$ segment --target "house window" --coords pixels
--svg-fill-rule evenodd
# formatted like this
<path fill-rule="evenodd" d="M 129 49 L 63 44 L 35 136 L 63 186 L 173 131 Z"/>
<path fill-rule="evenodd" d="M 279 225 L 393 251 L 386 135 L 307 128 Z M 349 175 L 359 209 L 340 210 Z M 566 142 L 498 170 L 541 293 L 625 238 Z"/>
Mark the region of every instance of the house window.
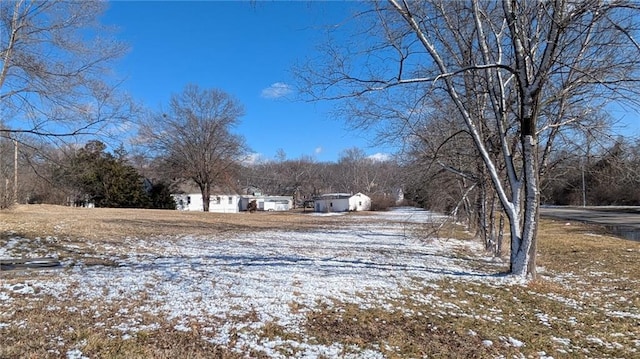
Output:
<path fill-rule="evenodd" d="M 358 206 L 362 206 L 362 202 L 360 200 Z"/>
<path fill-rule="evenodd" d="M 331 201 L 330 203 L 330 207 L 333 207 L 333 203 Z"/>
<path fill-rule="evenodd" d="M 215 204 L 220 204 L 221 202 L 221 198 L 218 196 L 217 195 L 215 202 Z"/>
<path fill-rule="evenodd" d="M 191 197 L 189 196 L 187 196 L 186 200 L 187 198 L 187 204 L 191 204 Z"/>
<path fill-rule="evenodd" d="M 233 201 L 232 196 L 229 196 L 228 200 L 228 204 L 233 204 Z"/>

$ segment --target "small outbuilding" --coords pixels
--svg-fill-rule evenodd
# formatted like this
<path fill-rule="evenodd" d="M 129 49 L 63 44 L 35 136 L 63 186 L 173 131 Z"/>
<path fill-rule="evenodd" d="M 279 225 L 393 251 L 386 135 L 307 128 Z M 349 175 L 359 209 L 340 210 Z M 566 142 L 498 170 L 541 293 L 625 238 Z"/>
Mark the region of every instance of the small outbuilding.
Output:
<path fill-rule="evenodd" d="M 335 212 L 358 211 L 367 211 L 371 209 L 371 198 L 361 193 L 352 194 L 344 193 L 333 193 L 322 195 L 314 199 L 315 211 L 318 212 Z"/>
<path fill-rule="evenodd" d="M 252 195 L 244 195 L 240 197 L 239 207 L 241 211 L 246 211 L 249 209 L 249 205 L 252 201 L 256 201 L 256 209 L 262 211 L 287 211 L 293 208 L 293 196 L 274 196 Z"/>

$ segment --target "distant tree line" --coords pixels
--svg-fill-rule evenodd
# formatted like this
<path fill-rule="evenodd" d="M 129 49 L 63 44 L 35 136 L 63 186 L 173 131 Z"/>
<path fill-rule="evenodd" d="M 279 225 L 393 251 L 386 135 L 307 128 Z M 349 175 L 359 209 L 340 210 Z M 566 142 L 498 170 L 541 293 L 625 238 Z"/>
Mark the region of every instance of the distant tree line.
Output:
<path fill-rule="evenodd" d="M 336 162 L 319 162 L 308 156 L 289 160 L 282 150 L 276 158 L 249 164 L 237 161 L 223 181 L 243 195 L 255 191 L 273 195 L 292 195 L 298 207 L 324 193 L 364 193 L 373 198 L 373 209 L 385 209 L 395 205 L 399 193 L 403 193 L 406 203 L 449 214 L 477 229 L 489 224 L 489 218 L 481 218 L 484 207 L 492 207 L 498 212 L 486 211 L 488 215 L 499 216 L 499 207 L 481 166 L 474 165 L 475 154 L 472 146 L 465 145 L 465 135 L 460 133 L 455 141 L 448 141 L 431 154 L 426 144 L 418 143 L 399 159 L 377 160 L 367 157 L 362 149 L 352 148 L 344 151 Z M 110 153 L 104 143 L 93 139 L 80 148 L 69 147 L 59 148 L 31 145 L 18 147 L 18 203 L 91 204 L 100 207 L 124 207 L 173 209 L 176 205 L 170 196 L 184 180 L 177 177 L 164 160 L 158 157 L 148 160 L 119 148 Z M 582 154 L 567 146 L 551 156 L 549 170 L 541 177 L 543 204 L 558 205 L 640 205 L 640 140 L 620 138 Z M 10 139 L 0 138 L 0 195 L 3 207 L 13 202 L 14 160 L 14 144 Z M 464 175 L 449 171 L 441 165 L 445 163 L 454 164 Z M 442 136 L 453 136 L 453 131 Z"/>
<path fill-rule="evenodd" d="M 372 210 L 386 209 L 395 205 L 402 187 L 401 167 L 395 159 L 379 160 L 368 157 L 361 149 L 351 148 L 342 152 L 336 162 L 316 162 L 310 157 L 303 157 L 296 159 L 287 159 L 284 152 L 280 151 L 276 159 L 243 166 L 241 171 L 240 184 L 243 188 L 258 188 L 267 194 L 280 195 L 290 195 L 294 197 L 294 202 L 299 206 L 319 195 L 327 193 L 349 193 L 353 194 L 361 192 L 372 198 Z"/>
<path fill-rule="evenodd" d="M 640 140 L 634 140 L 619 138 L 613 144 L 593 153 L 562 152 L 557 154 L 553 170 L 546 176 L 544 185 L 542 189 L 542 196 L 544 203 L 558 205 L 585 205 L 589 206 L 612 205 L 640 205 Z"/>
<path fill-rule="evenodd" d="M 46 203 L 66 205 L 106 207 L 175 209 L 175 203 L 170 195 L 178 191 L 181 184 L 190 178 L 175 176 L 176 169 L 167 167 L 167 162 L 162 158 L 147 160 L 136 155 L 130 155 L 121 147 L 109 152 L 106 144 L 93 139 L 80 148 L 73 147 L 37 149 L 26 147 L 20 150 L 18 166 L 19 172 L 18 203 Z M 252 163 L 236 162 L 222 182 L 215 182 L 214 185 L 225 184 L 225 188 L 232 188 L 240 194 L 252 194 L 256 192 L 272 195 L 292 195 L 299 207 L 319 194 L 340 192 L 353 193 L 362 192 L 372 197 L 374 209 L 384 209 L 396 204 L 397 193 L 402 187 L 401 166 L 394 160 L 379 161 L 366 157 L 362 150 L 353 148 L 344 152 L 337 162 L 318 162 L 308 157 L 287 160 L 281 151 L 280 158 Z M 7 156 L 11 151 L 2 151 L 0 171 L 4 185 L 0 190 L 3 197 L 12 197 L 13 179 L 13 159 Z M 0 145 L 9 149 L 12 145 L 7 139 L 0 141 Z"/>

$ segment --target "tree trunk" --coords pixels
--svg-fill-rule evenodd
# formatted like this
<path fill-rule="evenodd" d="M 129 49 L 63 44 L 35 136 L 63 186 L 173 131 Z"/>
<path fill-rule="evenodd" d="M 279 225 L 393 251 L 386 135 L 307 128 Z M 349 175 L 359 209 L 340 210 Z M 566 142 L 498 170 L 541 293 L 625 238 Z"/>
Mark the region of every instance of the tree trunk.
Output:
<path fill-rule="evenodd" d="M 496 256 L 498 257 L 502 257 L 502 251 L 504 235 L 504 216 L 501 212 L 500 214 L 499 221 L 499 225 L 497 237 L 496 250 Z"/>
<path fill-rule="evenodd" d="M 495 256 L 497 255 L 496 236 L 497 225 L 496 224 L 495 217 L 496 209 L 495 211 L 496 203 L 495 194 L 491 194 L 490 205 L 485 204 L 485 211 L 487 210 L 486 208 L 487 206 L 489 211 L 488 216 L 489 217 L 488 222 L 488 237 L 486 245 L 488 251 L 490 251 Z M 488 214 L 484 214 L 485 218 Z"/>
<path fill-rule="evenodd" d="M 514 218 L 510 218 L 511 236 L 511 273 L 520 276 L 528 276 L 534 280 L 536 276 L 535 261 L 536 237 L 539 214 L 538 210 L 539 196 L 537 165 L 537 144 L 534 135 L 522 135 L 523 160 L 524 180 L 524 202 L 522 208 L 522 213 L 516 210 Z"/>
<path fill-rule="evenodd" d="M 206 184 L 200 185 L 201 189 L 203 205 L 203 211 L 205 212 L 209 212 L 210 202 L 210 188 L 209 184 L 204 183 Z"/>

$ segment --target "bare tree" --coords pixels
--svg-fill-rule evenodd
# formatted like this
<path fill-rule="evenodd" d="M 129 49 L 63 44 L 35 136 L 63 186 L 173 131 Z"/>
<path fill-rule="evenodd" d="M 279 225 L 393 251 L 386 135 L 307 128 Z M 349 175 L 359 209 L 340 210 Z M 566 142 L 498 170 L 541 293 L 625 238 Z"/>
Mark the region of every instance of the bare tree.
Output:
<path fill-rule="evenodd" d="M 464 1 L 415 1 L 390 0 L 385 4 L 376 2 L 374 11 L 364 11 L 361 16 L 369 21 L 366 34 L 373 37 L 367 42 L 351 37 L 347 48 L 329 47 L 330 60 L 310 66 L 301 75 L 314 99 L 346 99 L 341 113 L 364 125 L 389 120 L 393 129 L 412 128 L 404 119 L 427 117 L 440 108 L 451 109 L 464 125 L 509 222 L 511 239 L 510 272 L 518 276 L 536 276 L 535 264 L 540 195 L 539 176 L 546 154 L 552 150 L 553 141 L 567 124 L 580 122 L 610 101 L 633 98 L 638 93 L 639 59 L 637 4 L 629 1 L 559 1 L 543 2 L 504 0 L 496 2 Z"/>
<path fill-rule="evenodd" d="M 164 169 L 176 179 L 191 180 L 197 184 L 203 196 L 203 211 L 208 212 L 211 189 L 216 185 L 230 185 L 233 181 L 230 175 L 236 168 L 247 149 L 243 137 L 230 132 L 238 123 L 244 112 L 243 108 L 237 100 L 223 91 L 215 89 L 202 89 L 194 84 L 186 86 L 183 92 L 172 96 L 168 113 L 153 115 L 139 126 L 141 143 L 148 147 L 154 155 L 162 159 L 164 164 Z"/>
<path fill-rule="evenodd" d="M 0 114 L 3 124 L 0 131 L 6 135 L 19 133 L 56 138 L 75 135 L 105 133 L 114 122 L 120 123 L 127 120 L 132 110 L 132 104 L 123 96 L 117 92 L 118 81 L 113 81 L 114 77 L 110 67 L 114 61 L 123 55 L 127 47 L 110 36 L 111 30 L 99 24 L 99 18 L 106 6 L 104 2 L 92 1 L 85 2 L 17 0 L 0 2 Z"/>
<path fill-rule="evenodd" d="M 294 200 L 294 206 L 300 205 L 306 200 L 317 194 L 317 189 L 315 186 L 318 172 L 323 164 L 317 163 L 310 156 L 302 156 L 297 159 L 287 159 L 284 151 L 280 150 L 275 160 L 264 161 L 260 163 L 247 165 L 243 171 L 241 183 L 248 187 L 257 187 L 267 194 L 274 195 L 291 195 Z"/>
<path fill-rule="evenodd" d="M 394 159 L 377 159 L 367 156 L 363 150 L 353 147 L 345 150 L 341 153 L 339 158 L 332 171 L 333 179 L 331 183 L 335 185 L 335 189 L 340 192 L 352 193 L 363 192 L 372 198 L 372 209 L 385 209 L 396 204 L 398 192 L 402 187 L 400 169 Z"/>
<path fill-rule="evenodd" d="M 18 145 L 33 149 L 34 137 L 39 141 L 57 142 L 72 137 L 85 135 L 106 137 L 127 121 L 134 110 L 132 102 L 118 91 L 119 82 L 111 71 L 112 63 L 124 54 L 127 47 L 113 38 L 111 30 L 99 24 L 99 19 L 107 3 L 96 1 L 65 1 L 9 0 L 0 2 L 0 137 L 11 139 L 16 149 Z M 23 170 L 15 167 L 12 179 L 14 201 L 17 197 L 19 179 L 16 175 Z M 17 151 L 0 151 L 0 157 L 14 157 Z M 3 191 L 7 189 L 8 180 L 4 182 Z"/>

